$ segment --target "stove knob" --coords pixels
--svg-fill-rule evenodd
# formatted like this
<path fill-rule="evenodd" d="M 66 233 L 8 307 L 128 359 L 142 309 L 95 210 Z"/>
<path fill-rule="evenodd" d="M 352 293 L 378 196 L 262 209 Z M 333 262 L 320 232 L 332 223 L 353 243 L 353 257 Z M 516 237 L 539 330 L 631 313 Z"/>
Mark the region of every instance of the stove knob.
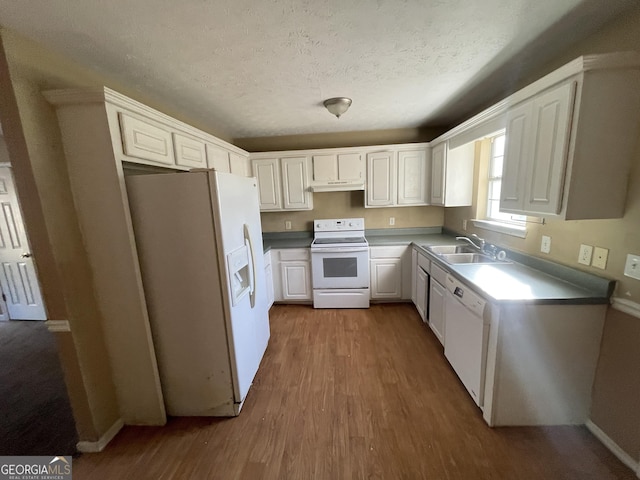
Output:
<path fill-rule="evenodd" d="M 356 225 L 352 222 L 350 222 L 349 225 L 351 227 L 355 226 Z"/>
<path fill-rule="evenodd" d="M 321 225 L 319 222 L 317 225 L 316 223 L 316 227 L 318 230 L 321 226 Z"/>

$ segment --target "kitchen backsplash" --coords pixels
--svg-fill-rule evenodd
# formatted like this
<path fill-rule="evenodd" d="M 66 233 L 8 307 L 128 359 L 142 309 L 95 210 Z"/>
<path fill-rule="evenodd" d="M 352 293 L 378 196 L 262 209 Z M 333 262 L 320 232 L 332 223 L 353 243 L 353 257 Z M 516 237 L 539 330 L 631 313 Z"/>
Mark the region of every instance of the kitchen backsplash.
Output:
<path fill-rule="evenodd" d="M 432 206 L 410 207 L 364 208 L 364 191 L 353 191 L 351 192 L 340 192 L 314 193 L 314 209 L 309 211 L 277 212 L 265 212 L 261 213 L 262 228 L 264 232 L 276 232 L 285 231 L 285 221 L 291 221 L 291 231 L 313 231 L 313 219 L 328 218 L 339 218 L 364 217 L 366 229 L 379 228 L 408 228 L 442 226 L 444 222 L 444 208 Z M 390 225 L 391 217 L 394 224 Z"/>

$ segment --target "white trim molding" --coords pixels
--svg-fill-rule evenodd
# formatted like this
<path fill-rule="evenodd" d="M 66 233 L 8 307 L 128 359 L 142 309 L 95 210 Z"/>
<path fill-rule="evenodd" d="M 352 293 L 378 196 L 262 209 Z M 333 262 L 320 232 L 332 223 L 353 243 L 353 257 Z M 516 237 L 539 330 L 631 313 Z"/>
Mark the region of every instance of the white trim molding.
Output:
<path fill-rule="evenodd" d="M 70 324 L 68 320 L 46 320 L 45 324 L 50 332 L 58 333 L 59 332 L 71 332 Z"/>
<path fill-rule="evenodd" d="M 94 442 L 86 441 L 79 441 L 76 446 L 80 452 L 87 453 L 94 453 L 101 452 L 107 445 L 116 435 L 120 431 L 124 425 L 123 420 L 119 418 L 98 440 Z"/>
<path fill-rule="evenodd" d="M 504 234 L 521 238 L 526 238 L 527 231 L 525 226 L 519 226 L 501 222 L 479 219 L 471 219 L 472 224 L 476 227 L 483 229 L 492 231 Z"/>
<path fill-rule="evenodd" d="M 640 319 L 640 304 L 636 302 L 626 299 L 618 297 L 611 297 L 611 304 L 613 308 L 620 311 Z"/>
<path fill-rule="evenodd" d="M 639 462 L 635 460 L 623 450 L 603 431 L 594 423 L 589 419 L 585 424 L 588 430 L 601 442 L 623 463 L 640 477 L 640 466 Z"/>

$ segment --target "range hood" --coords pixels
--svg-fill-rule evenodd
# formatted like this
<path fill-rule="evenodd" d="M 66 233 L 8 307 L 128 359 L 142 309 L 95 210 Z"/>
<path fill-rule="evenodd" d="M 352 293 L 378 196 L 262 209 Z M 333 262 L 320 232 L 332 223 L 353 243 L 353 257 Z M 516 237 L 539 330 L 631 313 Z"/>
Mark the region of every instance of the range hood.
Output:
<path fill-rule="evenodd" d="M 312 192 L 328 192 L 347 191 L 351 191 L 364 190 L 364 182 L 357 180 L 352 181 L 331 181 L 320 183 L 312 183 L 308 189 Z"/>

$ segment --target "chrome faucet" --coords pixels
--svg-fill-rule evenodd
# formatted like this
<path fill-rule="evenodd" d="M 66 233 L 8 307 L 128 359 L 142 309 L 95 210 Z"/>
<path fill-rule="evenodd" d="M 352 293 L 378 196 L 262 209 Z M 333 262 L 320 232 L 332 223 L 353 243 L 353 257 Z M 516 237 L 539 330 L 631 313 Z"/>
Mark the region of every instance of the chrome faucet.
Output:
<path fill-rule="evenodd" d="M 485 240 L 481 238 L 477 235 L 472 233 L 471 237 L 476 239 L 479 243 L 479 245 L 474 242 L 471 238 L 464 236 L 458 236 L 457 235 L 456 240 L 463 240 L 467 242 L 475 248 L 482 252 L 484 251 L 485 244 Z"/>

